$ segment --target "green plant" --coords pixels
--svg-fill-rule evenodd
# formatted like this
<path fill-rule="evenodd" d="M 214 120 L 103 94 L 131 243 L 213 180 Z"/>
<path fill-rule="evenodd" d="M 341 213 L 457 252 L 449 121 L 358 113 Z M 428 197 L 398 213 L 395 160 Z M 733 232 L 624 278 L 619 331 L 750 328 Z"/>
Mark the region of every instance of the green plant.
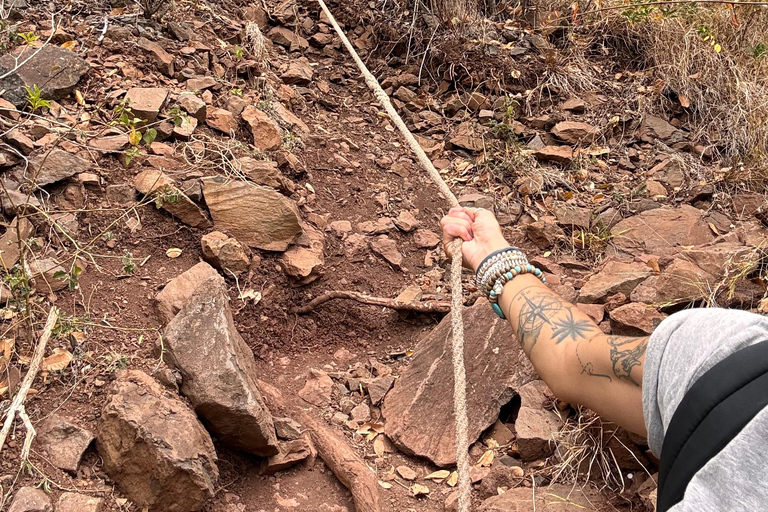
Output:
<path fill-rule="evenodd" d="M 27 101 L 32 111 L 33 112 L 40 108 L 50 108 L 50 101 L 41 98 L 41 91 L 39 87 L 34 83 L 31 88 L 26 86 L 24 88 L 27 94 Z"/>
<path fill-rule="evenodd" d="M 32 45 L 35 41 L 39 39 L 39 36 L 34 33 L 35 32 L 30 31 L 30 32 L 23 33 L 19 33 L 18 36 L 28 45 Z"/>
<path fill-rule="evenodd" d="M 31 291 L 31 289 L 27 275 L 23 270 L 20 265 L 14 265 L 3 278 L 3 280 L 8 287 L 14 300 L 17 301 L 28 296 Z"/>
<path fill-rule="evenodd" d="M 82 272 L 82 268 L 74 264 L 69 273 L 63 271 L 59 271 L 53 274 L 53 279 L 59 279 L 67 277 L 68 285 L 69 290 L 72 291 L 76 290 L 78 286 L 78 278 Z"/>
<path fill-rule="evenodd" d="M 716 53 L 720 53 L 722 49 L 721 45 L 715 41 L 711 28 L 708 26 L 700 25 L 695 29 L 704 42 L 708 42 L 712 46 Z"/>
<path fill-rule="evenodd" d="M 238 62 L 243 60 L 244 55 L 244 51 L 242 47 L 238 45 L 236 45 L 234 49 L 235 51 L 234 56 L 234 60 Z"/>
<path fill-rule="evenodd" d="M 243 90 L 240 88 L 233 88 L 230 90 L 230 94 L 243 98 Z"/>
<path fill-rule="evenodd" d="M 761 41 L 752 48 L 752 54 L 755 59 L 761 59 L 768 56 L 768 44 Z"/>
<path fill-rule="evenodd" d="M 132 253 L 130 252 L 126 252 L 121 259 L 121 264 L 122 262 L 124 272 L 127 274 L 133 274 L 136 268 Z"/>
<path fill-rule="evenodd" d="M 155 205 L 157 209 L 162 208 L 164 204 L 172 204 L 176 202 L 180 199 L 180 195 L 175 189 L 171 189 L 167 188 L 157 194 L 154 199 Z"/>
<path fill-rule="evenodd" d="M 141 156 L 141 152 L 138 147 L 132 146 L 123 151 L 125 162 L 125 166 L 129 166 L 134 157 Z"/>
<path fill-rule="evenodd" d="M 175 126 L 180 126 L 183 122 L 183 121 L 188 119 L 188 114 L 182 110 L 179 106 L 175 106 L 168 110 L 168 115 L 170 119 Z"/>

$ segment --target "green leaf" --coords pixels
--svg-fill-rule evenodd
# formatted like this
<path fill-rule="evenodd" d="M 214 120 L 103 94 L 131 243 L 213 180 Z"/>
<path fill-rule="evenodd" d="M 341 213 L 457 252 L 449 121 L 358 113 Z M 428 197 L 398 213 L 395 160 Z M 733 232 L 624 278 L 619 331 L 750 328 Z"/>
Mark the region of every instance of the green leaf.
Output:
<path fill-rule="evenodd" d="M 58 271 L 54 273 L 53 278 L 55 279 L 59 279 L 64 277 L 67 275 L 66 272 L 62 271 Z"/>
<path fill-rule="evenodd" d="M 150 145 L 155 141 L 157 136 L 157 132 L 156 129 L 152 128 L 148 128 L 145 132 L 143 138 L 144 142 L 148 145 Z"/>

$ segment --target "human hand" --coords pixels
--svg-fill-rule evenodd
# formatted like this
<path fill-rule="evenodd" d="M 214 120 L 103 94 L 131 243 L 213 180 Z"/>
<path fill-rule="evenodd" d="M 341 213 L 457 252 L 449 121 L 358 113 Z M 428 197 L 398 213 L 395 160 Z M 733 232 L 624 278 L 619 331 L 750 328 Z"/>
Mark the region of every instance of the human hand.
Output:
<path fill-rule="evenodd" d="M 489 210 L 461 207 L 453 207 L 441 221 L 444 249 L 447 255 L 451 257 L 452 241 L 458 237 L 464 240 L 462 247 L 463 262 L 466 267 L 476 270 L 484 258 L 494 251 L 509 246 L 502 233 L 500 225 L 493 214 Z"/>

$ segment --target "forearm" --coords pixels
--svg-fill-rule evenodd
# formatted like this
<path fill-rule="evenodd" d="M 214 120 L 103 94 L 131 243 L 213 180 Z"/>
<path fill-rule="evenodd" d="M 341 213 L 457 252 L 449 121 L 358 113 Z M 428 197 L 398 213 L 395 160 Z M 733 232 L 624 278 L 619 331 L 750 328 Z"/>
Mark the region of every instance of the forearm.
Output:
<path fill-rule="evenodd" d="M 564 300 L 531 274 L 522 274 L 507 283 L 499 300 L 499 304 L 514 330 L 525 352 L 541 377 L 559 398 L 570 403 L 583 405 L 634 432 L 644 434 L 645 430 L 642 412 L 642 398 L 641 387 L 643 366 L 648 338 L 609 336 L 604 334 L 591 318 L 575 306 Z"/>

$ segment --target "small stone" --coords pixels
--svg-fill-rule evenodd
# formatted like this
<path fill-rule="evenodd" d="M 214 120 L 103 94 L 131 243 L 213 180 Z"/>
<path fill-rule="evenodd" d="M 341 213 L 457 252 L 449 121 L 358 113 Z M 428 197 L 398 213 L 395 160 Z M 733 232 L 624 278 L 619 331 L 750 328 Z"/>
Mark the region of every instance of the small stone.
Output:
<path fill-rule="evenodd" d="M 29 162 L 30 168 L 27 172 L 27 176 L 34 179 L 34 185 L 38 187 L 58 182 L 71 177 L 77 174 L 91 171 L 95 166 L 91 162 L 58 148 L 38 154 L 29 158 Z"/>
<path fill-rule="evenodd" d="M 311 84 L 314 71 L 306 57 L 301 57 L 301 58 L 291 60 L 287 70 L 280 76 L 284 83 L 294 85 L 305 86 Z"/>
<path fill-rule="evenodd" d="M 172 135 L 175 140 L 185 141 L 189 141 L 192 135 L 197 127 L 198 123 L 197 119 L 193 117 L 184 117 L 182 120 L 180 125 L 174 127 L 172 131 Z"/>
<path fill-rule="evenodd" d="M 396 230 L 395 225 L 392 219 L 388 217 L 379 217 L 376 222 L 370 221 L 363 222 L 356 225 L 359 231 L 367 235 L 378 235 L 390 232 Z"/>
<path fill-rule="evenodd" d="M 660 183 L 654 180 L 647 180 L 644 184 L 648 197 L 654 198 L 658 197 L 662 197 L 662 198 L 667 196 L 667 192 L 664 186 Z"/>
<path fill-rule="evenodd" d="M 174 317 L 186 304 L 200 286 L 211 278 L 220 276 L 212 266 L 205 262 L 200 262 L 170 281 L 157 295 L 155 299 L 155 307 L 161 320 L 165 323 L 170 322 Z"/>
<path fill-rule="evenodd" d="M 106 154 L 117 153 L 122 151 L 130 145 L 128 136 L 123 134 L 119 135 L 115 135 L 97 138 L 93 139 L 88 142 L 88 146 L 100 151 Z"/>
<path fill-rule="evenodd" d="M 254 145 L 262 151 L 274 151 L 281 147 L 283 142 L 279 127 L 267 114 L 252 106 L 248 106 L 243 111 L 241 115 L 244 121 L 249 125 L 253 138 Z"/>
<path fill-rule="evenodd" d="M 350 221 L 344 220 L 339 221 L 334 221 L 329 224 L 330 231 L 340 238 L 342 238 L 346 235 L 352 232 L 352 226 Z"/>
<path fill-rule="evenodd" d="M 0 58 L 0 66 L 8 70 L 17 68 L 17 63 L 24 62 L 16 71 L 0 83 L 4 98 L 20 108 L 26 104 L 26 91 L 23 86 L 29 87 L 38 86 L 41 92 L 41 99 L 58 100 L 65 98 L 74 90 L 81 79 L 90 69 L 90 65 L 76 53 L 53 44 L 36 48 L 30 45 L 23 45 L 12 52 L 8 52 Z"/>
<path fill-rule="evenodd" d="M 462 194 L 458 199 L 458 201 L 461 206 L 473 208 L 482 208 L 490 211 L 494 211 L 495 202 L 494 197 L 477 193 Z"/>
<path fill-rule="evenodd" d="M 331 418 L 331 423 L 339 426 L 344 425 L 349 421 L 349 416 L 346 414 L 342 412 L 336 412 Z"/>
<path fill-rule="evenodd" d="M 591 304 L 603 302 L 608 297 L 617 293 L 628 295 L 634 290 L 636 286 L 650 276 L 650 268 L 642 263 L 627 263 L 616 261 L 610 261 L 596 274 L 590 277 L 580 290 L 579 297 L 580 302 Z"/>
<path fill-rule="evenodd" d="M 45 259 L 37 259 L 29 263 L 30 270 L 34 281 L 34 289 L 41 293 L 50 293 L 62 290 L 69 286 L 69 273 L 55 260 L 50 257 Z"/>
<path fill-rule="evenodd" d="M 505 446 L 511 443 L 515 437 L 509 428 L 498 419 L 488 430 L 485 435 L 485 439 L 492 439 L 500 446 Z"/>
<path fill-rule="evenodd" d="M 158 115 L 164 104 L 168 96 L 168 90 L 163 88 L 132 88 L 126 93 L 125 100 L 128 106 L 136 117 L 138 117 L 147 123 L 151 123 L 157 120 Z"/>
<path fill-rule="evenodd" d="M 396 471 L 399 476 L 405 480 L 412 481 L 416 480 L 417 476 L 416 472 L 411 468 L 404 465 L 396 467 Z"/>
<path fill-rule="evenodd" d="M 524 196 L 533 195 L 541 193 L 543 189 L 544 183 L 543 178 L 541 174 L 536 174 L 532 176 L 521 176 L 514 182 L 514 186 L 518 188 L 519 193 Z"/>
<path fill-rule="evenodd" d="M 394 267 L 398 269 L 401 267 L 404 259 L 402 255 L 398 250 L 396 242 L 385 235 L 380 235 L 377 239 L 373 240 L 370 244 L 373 251 L 378 254 Z"/>
<path fill-rule="evenodd" d="M 269 31 L 268 37 L 275 43 L 290 49 L 291 51 L 298 50 L 305 50 L 309 48 L 309 42 L 304 38 L 296 33 L 295 31 L 283 26 L 278 26 Z"/>
<path fill-rule="evenodd" d="M 572 228 L 578 228 L 584 230 L 590 230 L 591 212 L 589 209 L 574 206 L 559 202 L 552 205 L 552 210 L 557 218 L 558 224 L 564 227 Z"/>
<path fill-rule="evenodd" d="M 179 106 L 187 112 L 190 116 L 195 117 L 199 122 L 206 121 L 207 115 L 207 105 L 202 99 L 192 92 L 182 92 L 179 96 L 178 100 Z M 231 132 L 224 132 L 228 134 Z"/>
<path fill-rule="evenodd" d="M 365 260 L 367 253 L 368 243 L 364 235 L 353 233 L 346 237 L 344 241 L 344 252 L 346 257 L 352 262 L 359 262 Z"/>
<path fill-rule="evenodd" d="M 649 335 L 655 329 L 667 315 L 662 314 L 655 309 L 645 304 L 641 303 L 633 302 L 614 309 L 610 312 L 610 317 L 614 324 L 614 330 L 625 328 L 635 329 Z"/>
<path fill-rule="evenodd" d="M 351 353 L 348 349 L 344 348 L 340 348 L 333 354 L 333 358 L 337 361 L 344 363 L 353 360 L 356 356 L 355 354 Z"/>
<path fill-rule="evenodd" d="M 441 243 L 441 239 L 438 235 L 431 231 L 423 228 L 415 231 L 413 236 L 415 245 L 420 248 L 426 248 L 431 249 L 437 247 Z"/>
<path fill-rule="evenodd" d="M 303 430 L 300 424 L 291 418 L 279 417 L 274 417 L 273 420 L 277 435 L 280 439 L 290 440 L 297 439 L 302 436 Z"/>
<path fill-rule="evenodd" d="M 215 231 L 203 236 L 201 240 L 203 258 L 216 268 L 225 271 L 225 275 L 229 271 L 237 274 L 247 271 L 250 265 L 250 259 L 246 252 L 245 248 L 235 238 L 231 238 L 221 232 Z"/>
<path fill-rule="evenodd" d="M 554 437 L 562 426 L 562 422 L 555 413 L 546 410 L 536 409 L 529 407 L 521 407 L 515 425 L 518 450 L 523 461 L 529 462 L 548 457 L 554 452 Z"/>
<path fill-rule="evenodd" d="M 472 466 L 470 469 L 470 479 L 472 484 L 476 484 L 480 482 L 490 474 L 491 468 L 485 467 Z"/>
<path fill-rule="evenodd" d="M 47 494 L 40 489 L 32 487 L 22 487 L 15 495 L 7 512 L 53 512 L 53 508 Z"/>
<path fill-rule="evenodd" d="M 136 192 L 135 188 L 127 184 L 116 184 L 106 186 L 106 196 L 108 201 L 113 204 L 120 205 L 128 205 L 133 204 L 136 200 Z"/>
<path fill-rule="evenodd" d="M 383 401 L 387 393 L 392 387 L 394 385 L 395 379 L 393 375 L 387 375 L 372 380 L 368 385 L 368 391 L 372 405 L 377 406 Z"/>
<path fill-rule="evenodd" d="M 70 492 L 65 492 L 60 497 L 56 506 L 56 512 L 101 512 L 104 505 L 104 499 L 93 497 L 87 495 Z"/>
<path fill-rule="evenodd" d="M 20 150 L 24 155 L 28 155 L 35 149 L 34 141 L 21 132 L 17 127 L 9 131 L 4 137 L 6 142 L 12 146 Z"/>
<path fill-rule="evenodd" d="M 562 106 L 563 110 L 564 110 L 579 114 L 584 112 L 586 106 L 584 101 L 579 98 L 573 97 L 565 101 Z"/>
<path fill-rule="evenodd" d="M 411 212 L 403 210 L 394 221 L 395 226 L 401 230 L 405 232 L 411 232 L 419 226 L 419 221 L 415 218 Z"/>
<path fill-rule="evenodd" d="M 330 401 L 333 385 L 333 381 L 323 370 L 311 369 L 307 380 L 303 388 L 299 391 L 298 396 L 309 403 L 321 407 L 327 405 Z"/>
<path fill-rule="evenodd" d="M 140 37 L 137 41 L 138 47 L 149 52 L 154 59 L 159 71 L 169 76 L 174 76 L 174 57 L 165 50 L 159 43 Z"/>
<path fill-rule="evenodd" d="M 84 453 L 94 439 L 94 435 L 89 431 L 74 424 L 70 421 L 57 415 L 53 415 L 38 426 L 38 434 L 36 441 L 47 455 L 47 459 L 51 464 L 72 474 L 76 474 L 82 457 Z"/>
<path fill-rule="evenodd" d="M 542 218 L 541 220 L 528 224 L 525 228 L 526 234 L 531 241 L 538 247 L 543 250 L 552 248 L 558 240 L 562 239 L 565 235 L 562 229 L 555 223 L 548 219 Z"/>
<path fill-rule="evenodd" d="M 278 444 L 279 453 L 268 458 L 262 474 L 267 475 L 271 475 L 277 472 L 288 468 L 310 457 L 312 449 L 309 443 L 306 439 L 302 438 L 280 443 Z"/>
<path fill-rule="evenodd" d="M 324 263 L 324 236 L 322 232 L 308 225 L 304 225 L 304 234 L 309 243 L 303 244 L 298 244 L 291 247 L 281 255 L 278 263 L 282 269 L 291 280 L 293 285 L 300 286 L 308 284 L 314 281 L 322 275 Z"/>
<path fill-rule="evenodd" d="M 186 89 L 189 91 L 204 91 L 211 88 L 216 86 L 217 82 L 215 78 L 208 76 L 205 77 L 188 79 L 186 83 Z M 206 101 L 207 104 L 211 102 Z M 204 97 L 201 98 L 205 101 Z"/>
<path fill-rule="evenodd" d="M 565 165 L 570 164 L 573 159 L 573 151 L 571 147 L 567 146 L 546 146 L 532 152 L 533 156 L 537 159 L 543 161 L 549 161 Z"/>
<path fill-rule="evenodd" d="M 363 423 L 371 419 L 371 415 L 370 408 L 365 403 L 361 403 L 352 409 L 350 415 L 352 420 L 359 423 Z"/>
<path fill-rule="evenodd" d="M 206 113 L 205 120 L 206 124 L 210 127 L 226 134 L 226 135 L 233 136 L 237 131 L 239 124 L 234 115 L 228 110 L 217 108 L 209 108 Z"/>

